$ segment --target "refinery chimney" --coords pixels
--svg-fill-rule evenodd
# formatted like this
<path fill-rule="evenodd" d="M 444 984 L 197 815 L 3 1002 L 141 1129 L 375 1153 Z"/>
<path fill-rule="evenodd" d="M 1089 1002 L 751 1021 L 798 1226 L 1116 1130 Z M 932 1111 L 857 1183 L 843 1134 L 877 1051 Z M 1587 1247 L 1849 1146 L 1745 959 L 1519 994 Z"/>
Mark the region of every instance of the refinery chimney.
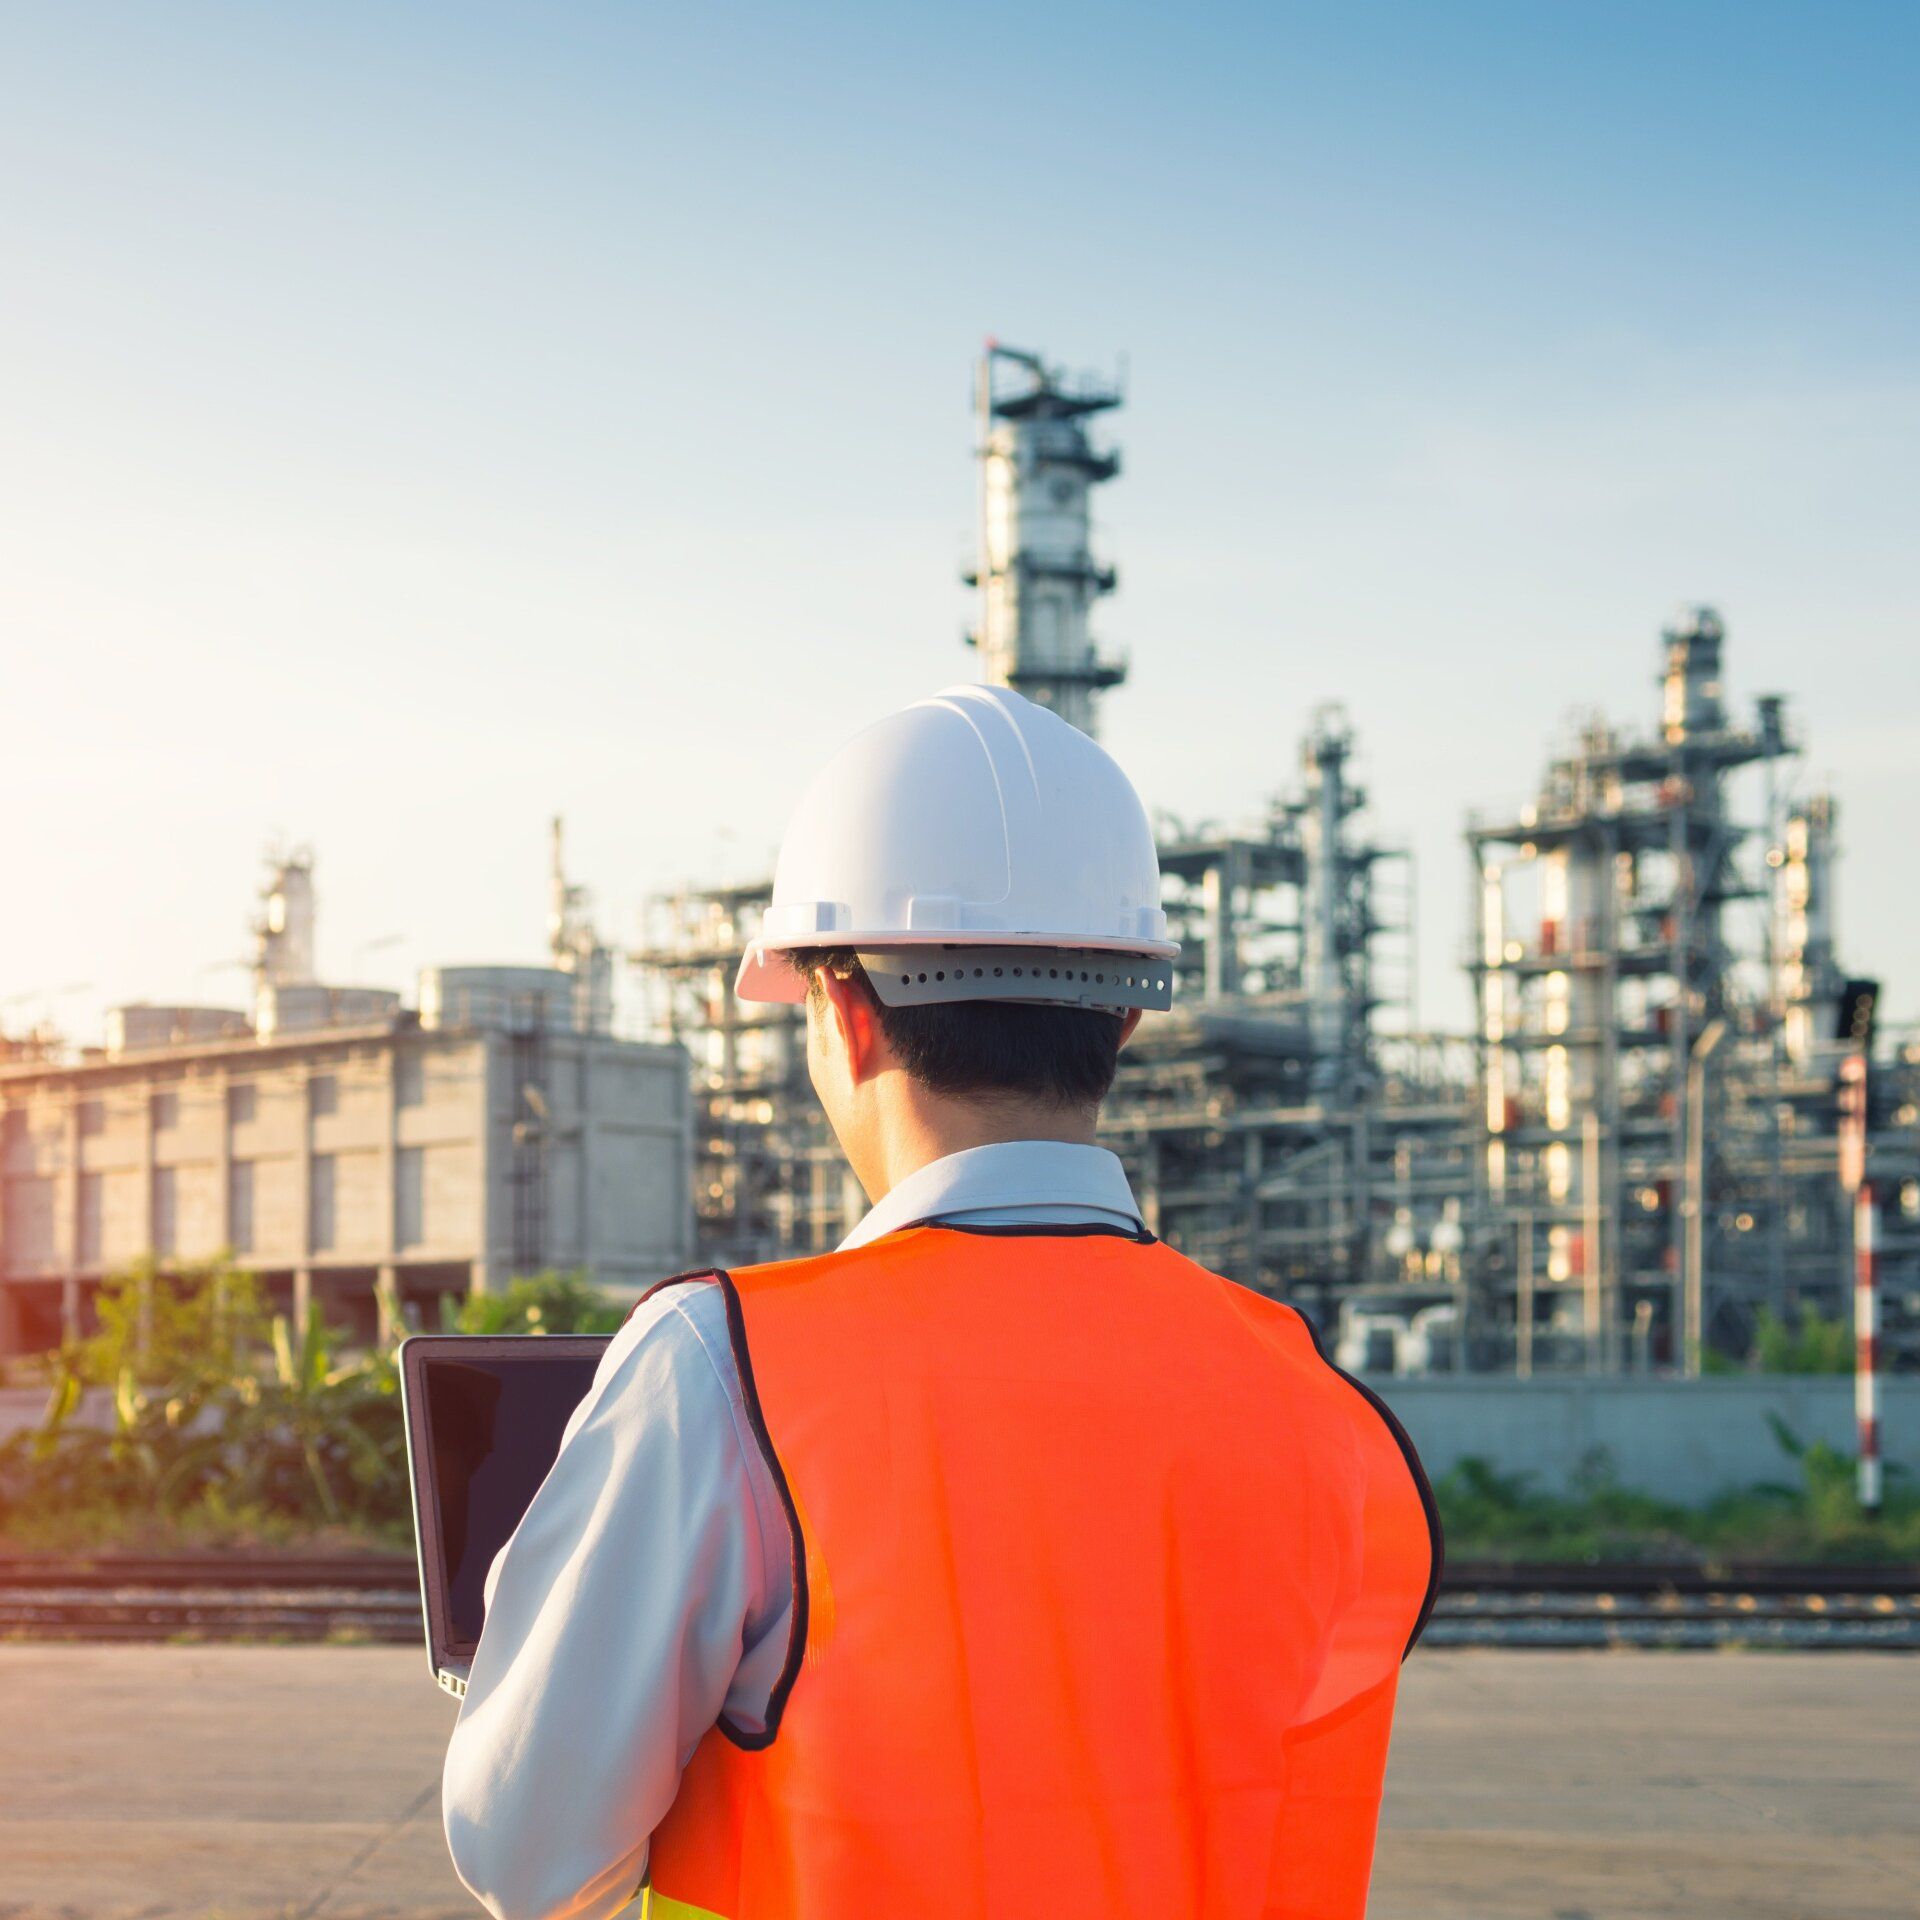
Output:
<path fill-rule="evenodd" d="M 252 926 L 255 942 L 254 970 L 257 987 L 306 986 L 316 981 L 314 859 L 310 849 L 287 849 L 276 846 L 268 855 L 268 876 L 261 890 L 261 912 Z"/>
<path fill-rule="evenodd" d="M 1663 685 L 1663 737 L 1669 745 L 1679 745 L 1701 734 L 1718 733 L 1726 723 L 1722 674 L 1724 627 L 1716 609 L 1705 605 L 1687 608 L 1663 634 L 1666 658 Z"/>
<path fill-rule="evenodd" d="M 549 951 L 553 967 L 574 976 L 574 1023 L 579 1032 L 604 1035 L 613 1032 L 613 950 L 601 942 L 593 923 L 589 890 L 570 881 L 566 871 L 563 819 L 555 815 L 550 822 L 550 853 L 548 931 Z"/>
<path fill-rule="evenodd" d="M 1115 587 L 1116 573 L 1091 555 L 1090 489 L 1119 472 L 1118 454 L 1094 447 L 1087 431 L 1091 416 L 1121 404 L 1119 388 L 1091 379 L 1071 381 L 1036 355 L 989 342 L 979 366 L 977 398 L 982 470 L 978 561 L 963 577 L 980 591 L 978 627 L 968 638 L 979 650 L 984 680 L 1013 688 L 1090 734 L 1097 733 L 1097 695 L 1125 679 L 1125 663 L 1101 654 L 1088 631 L 1092 604 Z"/>

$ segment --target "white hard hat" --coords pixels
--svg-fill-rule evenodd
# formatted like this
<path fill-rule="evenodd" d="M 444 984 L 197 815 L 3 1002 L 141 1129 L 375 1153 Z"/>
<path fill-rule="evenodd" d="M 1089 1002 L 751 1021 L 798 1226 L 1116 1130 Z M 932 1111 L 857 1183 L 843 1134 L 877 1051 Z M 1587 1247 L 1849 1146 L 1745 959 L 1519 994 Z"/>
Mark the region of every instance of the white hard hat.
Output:
<path fill-rule="evenodd" d="M 837 753 L 803 795 L 781 849 L 770 905 L 740 967 L 735 991 L 749 1001 L 799 1002 L 806 988 L 783 954 L 825 946 L 858 950 L 883 1003 L 1010 998 L 1115 1007 L 1168 1005 L 1176 943 L 1167 940 L 1155 840 L 1141 801 L 1117 763 L 1086 734 L 1009 689 L 965 684 L 916 702 L 860 732 Z"/>

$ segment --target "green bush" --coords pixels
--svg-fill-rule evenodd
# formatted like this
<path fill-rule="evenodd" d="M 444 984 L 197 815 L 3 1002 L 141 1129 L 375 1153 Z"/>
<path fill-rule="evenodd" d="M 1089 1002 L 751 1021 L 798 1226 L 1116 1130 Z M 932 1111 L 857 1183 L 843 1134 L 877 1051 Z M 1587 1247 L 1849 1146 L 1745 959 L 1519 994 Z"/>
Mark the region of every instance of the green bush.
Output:
<path fill-rule="evenodd" d="M 385 1351 L 342 1357 L 316 1307 L 297 1345 L 283 1315 L 269 1321 L 264 1365 L 243 1356 L 231 1370 L 189 1354 L 165 1382 L 142 1381 L 130 1360 L 112 1381 L 113 1419 L 105 1429 L 76 1419 L 86 1390 L 119 1336 L 112 1333 L 56 1358 L 49 1411 L 39 1430 L 0 1442 L 0 1526 L 9 1538 L 44 1545 L 77 1544 L 76 1536 L 110 1539 L 344 1529 L 365 1537 L 405 1538 L 408 1497 L 395 1361 Z"/>
<path fill-rule="evenodd" d="M 1588 1462 L 1573 1493 L 1558 1495 L 1537 1491 L 1529 1474 L 1500 1472 L 1483 1460 L 1469 1457 L 1434 1482 L 1449 1551 L 1463 1557 L 1521 1560 L 1624 1560 L 1672 1557 L 1686 1547 L 1686 1509 L 1618 1486 L 1602 1462 Z"/>
<path fill-rule="evenodd" d="M 252 1277 L 220 1263 L 176 1279 L 136 1268 L 101 1290 L 99 1334 L 51 1357 L 49 1410 L 39 1429 L 0 1441 L 0 1540 L 38 1548 L 282 1544 L 318 1537 L 405 1546 L 411 1535 L 397 1362 L 393 1349 L 347 1352 L 315 1306 L 299 1340 L 286 1317 L 266 1313 Z M 515 1282 L 501 1293 L 469 1299 L 449 1317 L 460 1332 L 510 1333 L 612 1330 L 622 1313 L 580 1275 L 547 1273 Z M 105 1428 L 76 1418 L 90 1386 L 111 1390 L 113 1418 Z"/>
<path fill-rule="evenodd" d="M 627 1310 L 594 1287 L 584 1272 L 551 1270 L 514 1280 L 502 1291 L 473 1294 L 453 1307 L 450 1330 L 471 1334 L 605 1334 L 617 1330 Z"/>
<path fill-rule="evenodd" d="M 1681 1559 L 1711 1566 L 1729 1561 L 1920 1563 L 1920 1495 L 1891 1467 L 1880 1514 L 1870 1517 L 1857 1502 L 1855 1461 L 1823 1443 L 1804 1445 L 1777 1420 L 1774 1435 L 1797 1470 L 1794 1479 L 1726 1494 L 1696 1509 L 1618 1486 L 1605 1460 L 1590 1461 L 1568 1494 L 1544 1493 L 1527 1473 L 1502 1474 L 1481 1459 L 1465 1458 L 1433 1483 L 1450 1554 L 1460 1559 L 1620 1562 Z"/>
<path fill-rule="evenodd" d="M 410 1533 L 396 1362 L 390 1350 L 348 1353 L 315 1309 L 299 1341 L 285 1317 L 268 1314 L 251 1275 L 219 1262 L 178 1279 L 135 1268 L 101 1291 L 99 1334 L 52 1357 L 49 1412 L 38 1430 L 0 1441 L 0 1537 L 18 1546 L 63 1547 L 271 1544 L 343 1537 L 404 1546 Z M 1792 1476 L 1693 1509 L 1621 1487 L 1603 1455 L 1586 1460 L 1567 1494 L 1543 1493 L 1526 1474 L 1502 1474 L 1480 1459 L 1465 1459 L 1434 1484 L 1451 1551 L 1458 1557 L 1521 1560 L 1746 1559 L 1920 1562 L 1920 1496 L 1892 1469 L 1882 1514 L 1869 1519 L 1854 1497 L 1854 1462 L 1826 1445 L 1808 1445 L 1774 1424 Z M 452 1305 L 445 1318 L 451 1331 L 489 1334 L 612 1332 L 623 1312 L 581 1274 L 548 1271 Z M 1831 1325 L 1807 1315 L 1797 1333 L 1761 1336 L 1789 1340 L 1789 1354 L 1810 1360 L 1832 1352 Z M 76 1420 L 84 1392 L 95 1385 L 112 1391 L 113 1421 L 104 1428 Z"/>
<path fill-rule="evenodd" d="M 1843 1316 L 1825 1316 L 1809 1303 L 1802 1303 L 1796 1320 L 1791 1321 L 1764 1306 L 1756 1317 L 1745 1354 L 1729 1353 L 1710 1346 L 1701 1349 L 1701 1372 L 1716 1376 L 1754 1373 L 1806 1375 L 1851 1374 L 1855 1364 L 1855 1339 L 1850 1321 Z"/>
<path fill-rule="evenodd" d="M 1767 1373 L 1798 1374 L 1851 1374 L 1855 1367 L 1855 1336 L 1851 1324 L 1842 1316 L 1824 1317 L 1810 1304 L 1802 1303 L 1797 1327 L 1768 1308 L 1763 1308 L 1756 1324 L 1752 1356 L 1756 1370 Z"/>
<path fill-rule="evenodd" d="M 99 1332 L 67 1349 L 65 1362 L 89 1385 L 114 1385 L 125 1371 L 144 1382 L 232 1377 L 262 1352 L 270 1339 L 270 1318 L 255 1276 L 224 1258 L 164 1276 L 149 1256 L 101 1285 L 94 1300 Z"/>

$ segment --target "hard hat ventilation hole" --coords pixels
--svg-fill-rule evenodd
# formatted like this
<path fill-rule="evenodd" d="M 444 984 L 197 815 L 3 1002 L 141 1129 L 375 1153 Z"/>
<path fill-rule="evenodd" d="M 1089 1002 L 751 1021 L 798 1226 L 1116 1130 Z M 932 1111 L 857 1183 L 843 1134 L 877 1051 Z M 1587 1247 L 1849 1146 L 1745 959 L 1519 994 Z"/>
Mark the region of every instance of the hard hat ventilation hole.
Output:
<path fill-rule="evenodd" d="M 921 983 L 925 983 L 928 977 L 924 971 L 918 974 L 918 981 Z"/>
<path fill-rule="evenodd" d="M 935 972 L 935 981 L 944 981 L 946 977 L 944 970 Z"/>

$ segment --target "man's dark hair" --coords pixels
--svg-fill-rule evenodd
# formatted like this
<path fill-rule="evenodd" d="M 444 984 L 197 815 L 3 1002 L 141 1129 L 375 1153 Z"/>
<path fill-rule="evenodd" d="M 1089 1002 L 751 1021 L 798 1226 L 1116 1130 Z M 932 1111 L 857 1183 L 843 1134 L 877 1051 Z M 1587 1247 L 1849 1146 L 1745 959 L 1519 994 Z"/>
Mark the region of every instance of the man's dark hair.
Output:
<path fill-rule="evenodd" d="M 788 954 L 789 962 L 807 979 L 809 996 L 820 993 L 819 976 L 825 970 L 854 981 L 874 1010 L 881 1029 L 909 1076 L 935 1092 L 951 1096 L 1035 1098 L 1073 1107 L 1096 1107 L 1107 1095 L 1115 1074 L 1123 1024 L 1121 1015 L 1094 1009 L 1001 1002 L 963 1002 L 889 1008 L 878 999 L 854 950 L 813 948 Z"/>

